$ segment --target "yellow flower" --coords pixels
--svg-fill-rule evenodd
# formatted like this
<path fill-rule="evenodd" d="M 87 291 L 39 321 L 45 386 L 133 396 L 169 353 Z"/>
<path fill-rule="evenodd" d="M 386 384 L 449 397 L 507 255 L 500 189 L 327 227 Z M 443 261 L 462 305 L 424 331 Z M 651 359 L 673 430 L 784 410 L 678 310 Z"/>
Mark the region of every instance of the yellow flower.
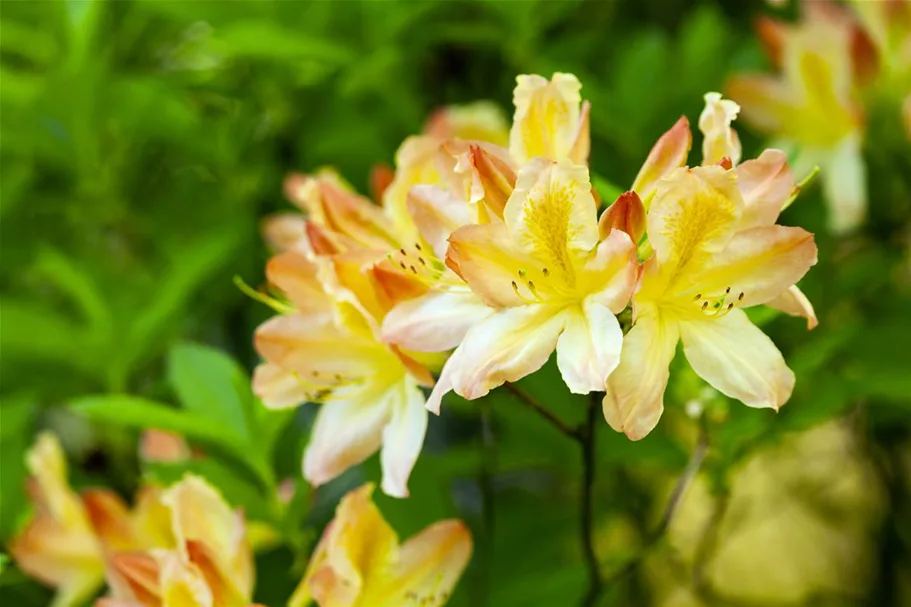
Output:
<path fill-rule="evenodd" d="M 407 481 L 422 445 L 428 419 L 420 386 L 433 384 L 427 369 L 397 348 L 379 341 L 379 325 L 387 308 L 375 289 L 374 254 L 354 252 L 313 260 L 293 249 L 274 257 L 267 266 L 267 278 L 289 298 L 293 309 L 266 322 L 256 330 L 255 346 L 266 362 L 255 371 L 254 390 L 267 406 L 281 408 L 309 401 L 322 402 L 304 458 L 304 477 L 314 485 L 322 485 L 382 448 L 383 491 L 396 497 L 408 496 Z"/>
<path fill-rule="evenodd" d="M 790 289 L 816 261 L 816 249 L 812 235 L 799 228 L 770 225 L 746 213 L 747 206 L 738 187 L 738 172 L 718 166 L 676 169 L 658 183 L 647 217 L 647 232 L 655 254 L 646 262 L 638 291 L 633 298 L 634 326 L 625 337 L 619 366 L 609 377 L 603 403 L 605 416 L 612 427 L 634 439 L 643 438 L 656 424 L 663 409 L 663 396 L 678 341 L 683 340 L 685 356 L 697 374 L 722 393 L 754 407 L 778 408 L 789 399 L 795 378 L 772 341 L 751 323 L 741 308 L 767 303 Z"/>
<path fill-rule="evenodd" d="M 157 491 L 144 494 L 155 503 L 145 505 L 156 513 L 149 522 L 161 527 L 156 530 L 161 542 L 141 550 L 121 550 L 110 553 L 107 575 L 111 594 L 97 602 L 97 607 L 245 607 L 250 604 L 254 582 L 253 562 L 243 513 L 232 509 L 215 489 L 201 478 L 189 474 L 164 492 Z"/>
<path fill-rule="evenodd" d="M 820 2 L 804 3 L 805 18 L 795 27 L 767 20 L 763 22 L 761 32 L 781 70 L 780 76 L 746 75 L 734 77 L 728 84 L 727 94 L 741 105 L 744 117 L 757 127 L 799 150 L 799 163 L 805 167 L 820 166 L 825 195 L 830 205 L 829 223 L 834 232 L 850 231 L 863 221 L 866 211 L 865 169 L 861 153 L 863 133 L 863 115 L 857 100 L 858 85 L 855 70 L 857 64 L 852 54 L 856 29 L 852 20 L 836 7 Z"/>
<path fill-rule="evenodd" d="M 445 604 L 468 562 L 472 547 L 470 533 L 461 521 L 449 520 L 436 523 L 402 544 L 372 501 L 373 485 L 367 484 L 347 494 L 342 500 L 316 548 L 303 578 L 289 603 L 289 607 L 306 607 L 315 603 L 320 607 L 439 607 Z"/>
<path fill-rule="evenodd" d="M 622 336 L 615 314 L 625 308 L 636 279 L 635 247 L 626 233 L 615 230 L 600 241 L 596 209 L 586 168 L 563 161 L 556 163 L 538 157 L 520 169 L 515 188 L 504 209 L 504 222 L 462 226 L 450 236 L 447 263 L 495 311 L 472 327 L 447 362 L 429 400 L 427 408 L 438 413 L 442 396 L 451 389 L 468 399 L 479 398 L 506 381 L 515 381 L 539 369 L 556 348 L 558 366 L 570 390 L 579 394 L 603 389 L 605 380 L 617 363 Z"/>
<path fill-rule="evenodd" d="M 64 607 L 81 604 L 102 585 L 104 577 L 102 547 L 82 500 L 70 487 L 67 478 L 67 465 L 59 442 L 53 434 L 45 432 L 39 435 L 26 457 L 26 464 L 30 473 L 29 488 L 35 507 L 35 514 L 25 527 L 11 542 L 10 551 L 20 569 L 45 584 L 58 589 L 52 607 Z"/>
<path fill-rule="evenodd" d="M 538 75 L 519 75 L 513 97 L 515 110 L 510 136 L 509 150 L 512 157 L 518 164 L 524 164 L 533 158 L 540 157 L 556 161 L 568 159 L 577 164 L 587 164 L 590 144 L 589 133 L 589 106 L 587 102 L 581 106 L 581 84 L 573 74 L 555 73 L 550 80 Z"/>

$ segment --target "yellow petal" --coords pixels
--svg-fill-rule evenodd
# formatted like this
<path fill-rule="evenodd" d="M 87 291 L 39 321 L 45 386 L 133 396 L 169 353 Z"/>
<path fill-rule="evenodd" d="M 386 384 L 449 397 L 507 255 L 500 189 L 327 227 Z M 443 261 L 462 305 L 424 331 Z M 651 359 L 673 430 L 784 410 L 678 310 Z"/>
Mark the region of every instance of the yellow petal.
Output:
<path fill-rule="evenodd" d="M 678 296 L 691 303 L 691 308 L 701 312 L 705 303 L 709 302 L 706 312 L 710 314 L 730 308 L 748 307 L 768 302 L 782 293 L 802 278 L 817 261 L 817 249 L 812 235 L 800 228 L 775 225 L 750 229 L 736 234 L 725 249 L 714 256 L 711 267 L 702 273 L 692 276 L 687 288 L 679 290 Z"/>
<path fill-rule="evenodd" d="M 578 260 L 595 248 L 599 238 L 596 209 L 592 196 L 587 168 L 566 162 L 556 163 L 537 159 L 520 168 L 515 188 L 504 210 L 504 217 L 510 239 L 520 251 L 537 260 L 547 271 L 549 278 L 546 283 L 559 285 L 569 289 L 575 288 Z"/>
<path fill-rule="evenodd" d="M 730 80 L 725 88 L 725 96 L 729 97 L 740 105 L 742 114 L 745 119 L 756 127 L 768 133 L 781 133 L 787 121 L 789 115 L 793 113 L 793 96 L 787 86 L 773 77 L 752 75 L 736 76 Z"/>
<path fill-rule="evenodd" d="M 609 375 L 619 364 L 623 335 L 616 317 L 607 307 L 588 298 L 583 305 L 571 308 L 565 315 L 565 327 L 557 342 L 557 364 L 565 383 L 572 393 L 583 394 L 603 390 Z"/>
<path fill-rule="evenodd" d="M 750 407 L 765 407 L 777 409 L 789 399 L 794 386 L 795 376 L 786 364 L 780 352 L 771 340 L 749 320 L 743 310 L 734 310 L 719 318 L 680 322 L 680 332 L 686 357 L 695 372 L 723 394 L 741 401 Z"/>
<path fill-rule="evenodd" d="M 520 295 L 518 288 L 523 279 L 519 271 L 538 266 L 530 256 L 517 250 L 511 245 L 505 224 L 498 222 L 481 225 L 468 225 L 456 230 L 449 239 L 450 244 L 447 254 L 447 265 L 451 268 L 468 284 L 472 291 L 489 305 L 499 307 L 522 305 L 527 303 L 527 299 Z"/>
<path fill-rule="evenodd" d="M 81 494 L 83 505 L 95 532 L 106 549 L 123 550 L 135 548 L 137 543 L 127 505 L 116 493 L 108 490 L 91 489 L 85 491 Z"/>
<path fill-rule="evenodd" d="M 381 462 L 383 471 L 382 490 L 388 495 L 401 498 L 408 497 L 409 493 L 407 487 L 408 479 L 422 448 L 426 431 L 428 413 L 425 407 L 425 397 L 414 382 L 409 381 L 398 384 L 396 393 L 391 399 L 389 404 L 390 414 L 388 422 L 382 432 L 382 443 Z"/>
<path fill-rule="evenodd" d="M 766 149 L 758 158 L 749 160 L 736 167 L 738 188 L 744 201 L 744 210 L 738 229 L 771 225 L 775 223 L 781 211 L 797 190 L 792 170 L 788 165 L 786 154 L 780 150 Z"/>
<path fill-rule="evenodd" d="M 677 169 L 661 182 L 653 200 L 647 219 L 649 238 L 659 261 L 666 270 L 673 265 L 677 274 L 683 274 L 704 263 L 726 246 L 742 213 L 743 201 L 737 189 L 735 173 L 716 166 Z"/>
<path fill-rule="evenodd" d="M 832 152 L 826 161 L 822 173 L 822 188 L 829 207 L 828 223 L 831 230 L 837 234 L 845 234 L 855 229 L 865 221 L 867 210 L 866 167 L 862 156 L 860 135 L 856 133 L 844 138 Z"/>
<path fill-rule="evenodd" d="M 705 107 L 699 118 L 699 127 L 704 136 L 703 145 L 703 165 L 718 164 L 724 158 L 728 158 L 733 165 L 737 165 L 741 159 L 742 149 L 738 135 L 730 125 L 735 120 L 740 109 L 737 103 L 722 98 L 721 94 L 716 92 L 705 93 Z"/>
<path fill-rule="evenodd" d="M 253 584 L 252 555 L 246 537 L 243 515 L 231 509 L 218 492 L 202 478 L 188 474 L 164 493 L 162 500 L 171 509 L 172 523 L 179 549 L 187 550 L 187 542 L 197 542 L 207 548 L 213 560 L 213 564 L 223 581 L 234 586 L 242 596 L 251 596 Z"/>
<path fill-rule="evenodd" d="M 394 180 L 385 191 L 383 197 L 383 205 L 393 222 L 395 234 L 400 243 L 412 243 L 418 240 L 418 232 L 407 207 L 407 196 L 413 186 L 422 184 L 429 185 L 444 185 L 449 177 L 442 174 L 441 169 L 454 170 L 456 160 L 441 150 L 443 142 L 438 138 L 430 136 L 417 136 L 406 139 L 396 153 L 396 171 Z M 440 154 L 450 161 L 442 164 Z"/>
<path fill-rule="evenodd" d="M 585 286 L 584 291 L 587 295 L 586 299 L 596 302 L 618 315 L 628 304 L 639 277 L 639 266 L 636 254 L 636 248 L 626 232 L 613 229 L 601 243 L 582 269 L 580 275 Z"/>
<path fill-rule="evenodd" d="M 555 73 L 550 81 L 538 75 L 519 75 L 513 97 L 515 109 L 509 147 L 512 157 L 522 164 L 535 157 L 557 160 L 567 158 L 579 138 L 581 85 L 577 78 L 570 74 Z"/>
<path fill-rule="evenodd" d="M 482 397 L 490 391 L 506 382 L 516 381 L 540 369 L 554 351 L 564 323 L 560 308 L 538 304 L 501 309 L 470 329 L 462 342 L 444 366 L 441 375 L 428 400 L 427 406 L 430 411 L 438 412 L 443 395 L 451 390 L 470 400 Z"/>
<path fill-rule="evenodd" d="M 488 142 L 498 145 L 506 145 L 508 138 L 508 125 L 505 117 L 500 107 L 490 101 L 478 101 L 470 104 L 450 106 L 437 110 L 431 117 L 425 127 L 424 133 L 443 140 L 457 138 L 461 139 Z"/>
<path fill-rule="evenodd" d="M 808 299 L 798 287 L 794 285 L 787 290 L 764 304 L 792 316 L 803 317 L 807 319 L 807 329 L 811 330 L 818 326 L 818 320 L 811 302 Z"/>
<path fill-rule="evenodd" d="M 214 598 L 203 577 L 196 567 L 185 562 L 177 552 L 159 554 L 162 607 L 215 607 Z"/>
<path fill-rule="evenodd" d="M 384 341 L 398 345 L 406 349 L 421 352 L 444 352 L 457 347 L 466 333 L 471 327 L 494 311 L 472 292 L 466 289 L 462 290 L 431 291 L 420 297 L 400 303 L 383 319 L 382 334 Z"/>
<path fill-rule="evenodd" d="M 659 181 L 672 171 L 684 165 L 692 144 L 692 138 L 688 121 L 685 116 L 681 116 L 675 124 L 666 132 L 656 142 L 642 166 L 631 188 L 638 194 L 647 210 L 649 208 L 652 196 Z"/>
<path fill-rule="evenodd" d="M 606 420 L 614 430 L 625 433 L 631 440 L 639 440 L 648 434 L 656 425 L 663 411 L 663 397 L 669 376 L 669 366 L 674 357 L 679 334 L 675 325 L 664 320 L 653 310 L 640 310 L 636 323 L 624 338 L 619 365 L 608 378 L 603 405 L 603 410 Z"/>
<path fill-rule="evenodd" d="M 471 535 L 464 523 L 457 520 L 449 520 L 434 524 L 408 540 L 401 547 L 399 558 L 387 587 L 376 593 L 376 599 L 369 604 L 379 607 L 399 607 L 410 604 L 437 607 L 445 604 L 468 563 L 472 549 Z"/>

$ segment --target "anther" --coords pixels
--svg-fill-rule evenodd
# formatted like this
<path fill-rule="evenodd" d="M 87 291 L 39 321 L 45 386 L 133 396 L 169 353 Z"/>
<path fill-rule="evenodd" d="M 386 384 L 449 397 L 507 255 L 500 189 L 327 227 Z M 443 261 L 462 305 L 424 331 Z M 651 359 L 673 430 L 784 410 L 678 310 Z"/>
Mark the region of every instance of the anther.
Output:
<path fill-rule="evenodd" d="M 334 376 L 335 380 L 339 382 L 342 380 L 342 375 L 338 373 L 337 372 Z"/>
<path fill-rule="evenodd" d="M 547 268 L 543 268 L 542 272 L 545 277 L 548 277 L 549 275 L 549 271 Z"/>
<path fill-rule="evenodd" d="M 693 301 L 699 301 L 701 299 L 702 295 L 700 294 L 696 294 Z"/>
<path fill-rule="evenodd" d="M 518 269 L 518 275 L 519 277 L 524 279 L 527 273 L 528 272 L 524 269 L 520 269 L 519 271 Z"/>
<path fill-rule="evenodd" d="M 518 291 L 518 286 L 516 282 L 517 281 L 512 281 L 511 284 L 514 290 Z"/>
<path fill-rule="evenodd" d="M 533 292 L 531 293 L 535 293 L 535 286 L 533 282 L 529 280 L 530 281 L 527 281 L 528 288 Z"/>
<path fill-rule="evenodd" d="M 417 271 L 414 265 L 410 265 L 409 267 L 412 272 L 412 273 L 417 274 Z"/>
<path fill-rule="evenodd" d="M 400 252 L 403 256 L 407 255 L 406 250 L 405 252 L 404 248 L 400 248 L 399 250 Z"/>
<path fill-rule="evenodd" d="M 740 292 L 739 296 L 738 297 L 738 301 L 742 301 L 744 297 L 744 292 Z"/>
<path fill-rule="evenodd" d="M 414 245 L 416 250 L 421 251 L 422 249 L 419 243 L 415 243 L 415 245 Z"/>
<path fill-rule="evenodd" d="M 702 304 L 701 308 L 703 311 L 706 310 L 710 302 L 706 301 Z"/>
<path fill-rule="evenodd" d="M 421 265 L 425 265 L 426 267 L 426 264 L 425 260 L 421 257 L 418 258 L 418 259 Z"/>
<path fill-rule="evenodd" d="M 734 303 L 729 303 L 727 307 L 728 312 L 729 311 L 734 307 Z"/>
<path fill-rule="evenodd" d="M 731 290 L 731 288 L 732 287 L 728 286 L 725 291 L 725 294 L 729 294 Z"/>
<path fill-rule="evenodd" d="M 407 267 L 405 263 L 404 262 L 400 262 L 400 264 L 399 264 L 403 270 L 407 269 Z"/>

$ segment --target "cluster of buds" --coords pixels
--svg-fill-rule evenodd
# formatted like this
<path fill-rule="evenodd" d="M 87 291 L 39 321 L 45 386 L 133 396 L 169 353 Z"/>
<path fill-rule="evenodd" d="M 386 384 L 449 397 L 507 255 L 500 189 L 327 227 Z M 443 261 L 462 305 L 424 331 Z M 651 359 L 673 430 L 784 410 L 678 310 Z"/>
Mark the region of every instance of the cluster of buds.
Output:
<path fill-rule="evenodd" d="M 816 323 L 811 305 L 795 285 L 817 260 L 813 236 L 802 229 L 776 225 L 779 214 L 800 191 L 783 151 L 770 150 L 742 163 L 739 138 L 731 126 L 740 106 L 710 92 L 698 125 L 704 136 L 702 164 L 686 166 L 693 135 L 683 117 L 655 145 L 629 190 L 603 211 L 589 174 L 589 104 L 581 99 L 581 85 L 574 75 L 558 73 L 549 79 L 536 75 L 518 76 L 510 128 L 488 103 L 437 112 L 424 134 L 407 139 L 397 154 L 395 170 L 375 173 L 373 200 L 358 194 L 332 171 L 290 176 L 286 194 L 304 213 L 287 213 L 267 219 L 264 232 L 277 253 L 266 266 L 272 293 L 258 296 L 281 312 L 258 328 L 254 342 L 264 361 L 255 372 L 254 389 L 268 407 L 287 407 L 310 401 L 322 403 L 305 456 L 304 475 L 314 485 L 325 483 L 380 449 L 385 493 L 407 497 L 407 480 L 423 444 L 428 410 L 437 413 L 447 391 L 471 400 L 537 371 L 552 355 L 571 393 L 604 392 L 603 409 L 608 424 L 635 440 L 651 432 L 661 415 L 670 364 L 680 340 L 692 368 L 715 389 L 752 407 L 778 408 L 790 398 L 795 378 L 775 346 L 748 318 L 742 309 L 765 304 Z M 616 316 L 631 305 L 633 325 L 625 334 Z"/>

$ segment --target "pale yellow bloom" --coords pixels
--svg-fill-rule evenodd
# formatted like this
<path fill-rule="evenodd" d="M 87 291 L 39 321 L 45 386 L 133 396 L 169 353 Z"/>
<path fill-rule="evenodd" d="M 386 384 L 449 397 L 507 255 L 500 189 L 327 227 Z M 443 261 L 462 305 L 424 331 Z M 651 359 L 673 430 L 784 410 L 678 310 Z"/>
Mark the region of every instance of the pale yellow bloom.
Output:
<path fill-rule="evenodd" d="M 515 109 L 509 144 L 510 155 L 519 165 L 537 157 L 556 161 L 568 159 L 577 164 L 587 164 L 590 143 L 589 134 L 588 104 L 581 105 L 581 83 L 573 74 L 555 73 L 550 80 L 538 75 L 519 75 L 513 98 Z"/>
<path fill-rule="evenodd" d="M 304 577 L 289 603 L 289 607 L 306 607 L 315 603 L 319 607 L 439 607 L 445 604 L 468 562 L 472 547 L 470 534 L 462 521 L 450 520 L 437 523 L 401 544 L 393 530 L 384 519 L 372 500 L 373 485 L 368 484 L 351 492 L 343 498 L 314 552 Z"/>
<path fill-rule="evenodd" d="M 596 209 L 586 168 L 563 160 L 557 164 L 539 157 L 520 168 L 516 186 L 505 207 L 503 222 L 463 226 L 450 235 L 447 262 L 479 297 L 496 310 L 471 328 L 446 364 L 428 402 L 428 409 L 437 412 L 443 395 L 451 389 L 466 398 L 475 400 L 506 381 L 515 381 L 539 369 L 556 348 L 558 366 L 569 388 L 578 394 L 602 389 L 608 375 L 617 364 L 622 335 L 615 315 L 627 305 L 636 277 L 635 247 L 626 233 L 615 230 L 600 241 Z"/>
<path fill-rule="evenodd" d="M 634 326 L 624 339 L 620 365 L 608 379 L 603 411 L 611 426 L 637 440 L 653 429 L 663 409 L 663 394 L 678 341 L 683 340 L 684 353 L 696 373 L 721 392 L 754 407 L 778 408 L 789 399 L 795 378 L 772 341 L 750 322 L 741 308 L 767 303 L 791 288 L 816 261 L 816 249 L 812 235 L 799 228 L 752 223 L 734 169 L 710 166 L 677 169 L 659 182 L 647 218 L 649 240 L 655 253 L 646 263 L 638 291 L 633 298 Z"/>

